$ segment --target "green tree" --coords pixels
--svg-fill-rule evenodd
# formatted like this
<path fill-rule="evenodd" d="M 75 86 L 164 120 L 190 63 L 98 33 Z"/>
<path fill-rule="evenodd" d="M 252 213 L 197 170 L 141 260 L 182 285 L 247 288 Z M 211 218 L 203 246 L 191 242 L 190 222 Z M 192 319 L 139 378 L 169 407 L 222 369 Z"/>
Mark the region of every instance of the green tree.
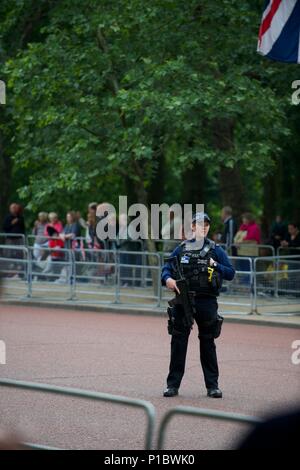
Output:
<path fill-rule="evenodd" d="M 113 200 L 117 192 L 132 188 L 138 201 L 146 204 L 160 197 L 166 199 L 171 197 L 162 190 L 167 187 L 182 200 L 186 198 L 185 181 L 181 183 L 181 191 L 165 180 L 166 176 L 176 183 L 189 178 L 195 169 L 203 170 L 203 188 L 199 193 L 200 197 L 209 195 L 207 175 L 218 175 L 214 184 L 221 203 L 230 203 L 238 214 L 248 203 L 243 181 L 255 178 L 263 179 L 274 167 L 281 150 L 281 142 L 290 132 L 287 116 L 286 96 L 278 91 L 278 66 L 257 55 L 255 51 L 261 12 L 261 1 L 225 0 L 221 2 L 203 1 L 155 0 L 146 4 L 143 0 L 97 1 L 62 0 L 58 2 L 45 2 L 46 12 L 26 47 L 18 47 L 19 53 L 5 59 L 5 75 L 12 105 L 11 124 L 14 130 L 13 157 L 16 166 L 29 174 L 18 191 L 30 209 L 36 209 L 61 193 L 64 200 L 78 202 L 97 190 L 102 200 L 101 188 L 110 183 L 107 195 Z M 9 24 L 9 19 L 23 2 L 11 0 L 4 16 L 4 24 Z M 7 43 L 14 29 L 10 25 L 1 39 Z M 192 199 L 197 199 L 197 185 L 194 184 Z"/>

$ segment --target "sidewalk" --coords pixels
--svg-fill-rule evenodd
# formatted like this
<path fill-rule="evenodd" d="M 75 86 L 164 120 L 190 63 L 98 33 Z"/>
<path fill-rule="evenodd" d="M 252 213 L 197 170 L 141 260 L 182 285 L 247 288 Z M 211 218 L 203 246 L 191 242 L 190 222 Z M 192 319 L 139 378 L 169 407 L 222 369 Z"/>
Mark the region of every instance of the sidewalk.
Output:
<path fill-rule="evenodd" d="M 72 309 L 73 310 L 104 313 L 129 314 L 134 315 L 157 316 L 166 317 L 166 312 L 164 308 L 143 307 L 136 305 L 132 306 L 119 304 L 96 304 L 72 301 L 47 301 L 28 299 L 30 300 L 18 300 L 12 299 L 8 300 L 2 299 L 0 304 L 5 305 L 15 305 L 30 306 L 38 308 L 62 308 L 68 310 Z M 218 312 L 224 315 L 226 322 L 239 323 L 268 326 L 273 326 L 291 328 L 300 328 L 300 313 L 293 314 L 293 315 L 285 313 L 282 314 L 278 313 L 271 315 L 266 314 L 262 315 L 236 314 L 231 314 L 224 312 L 221 307 Z"/>

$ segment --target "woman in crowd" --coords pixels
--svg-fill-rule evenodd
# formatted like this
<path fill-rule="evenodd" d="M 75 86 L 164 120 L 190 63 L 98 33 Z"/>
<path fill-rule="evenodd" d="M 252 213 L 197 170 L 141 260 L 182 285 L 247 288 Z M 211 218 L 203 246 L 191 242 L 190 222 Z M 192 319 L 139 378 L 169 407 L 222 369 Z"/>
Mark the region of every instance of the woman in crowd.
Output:
<path fill-rule="evenodd" d="M 45 233 L 47 225 L 48 218 L 48 214 L 45 212 L 40 212 L 38 215 L 38 219 L 35 221 L 34 226 L 32 233 L 35 237 L 33 254 L 35 259 L 39 261 L 42 259 L 43 249 L 45 247 L 47 247 L 47 237 L 45 237 Z"/>
<path fill-rule="evenodd" d="M 250 212 L 243 214 L 242 219 L 242 223 L 240 227 L 239 228 L 238 233 L 244 232 L 242 235 L 239 243 L 261 244 L 261 233 L 259 225 L 256 223 L 254 218 Z"/>
<path fill-rule="evenodd" d="M 48 226 L 50 226 L 55 229 L 58 233 L 62 233 L 63 231 L 63 225 L 61 221 L 59 219 L 57 213 L 53 212 L 50 212 L 48 216 L 49 222 L 47 225 L 46 230 Z M 45 235 L 47 235 L 46 231 L 45 230 Z"/>
<path fill-rule="evenodd" d="M 63 233 L 60 234 L 60 238 L 65 242 L 65 248 L 70 249 L 75 249 L 79 248 L 80 244 L 76 241 L 76 238 L 79 238 L 81 234 L 81 227 L 80 225 L 76 219 L 75 214 L 73 211 L 71 211 L 67 213 L 66 218 L 66 222 L 67 222 L 63 230 Z"/>

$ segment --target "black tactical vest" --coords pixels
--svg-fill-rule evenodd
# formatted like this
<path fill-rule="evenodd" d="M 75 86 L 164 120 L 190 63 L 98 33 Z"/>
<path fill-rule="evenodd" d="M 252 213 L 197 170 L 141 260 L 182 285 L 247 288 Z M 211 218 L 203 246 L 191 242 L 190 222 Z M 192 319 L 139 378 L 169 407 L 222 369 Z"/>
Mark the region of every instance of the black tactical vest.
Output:
<path fill-rule="evenodd" d="M 193 243 L 187 242 L 182 243 L 179 255 L 179 260 L 182 276 L 188 281 L 189 291 L 194 291 L 197 296 L 218 296 L 221 286 L 221 277 L 215 270 L 211 268 L 209 262 L 210 258 L 217 260 L 215 249 L 215 243 L 207 238 L 202 249 L 193 249 Z"/>

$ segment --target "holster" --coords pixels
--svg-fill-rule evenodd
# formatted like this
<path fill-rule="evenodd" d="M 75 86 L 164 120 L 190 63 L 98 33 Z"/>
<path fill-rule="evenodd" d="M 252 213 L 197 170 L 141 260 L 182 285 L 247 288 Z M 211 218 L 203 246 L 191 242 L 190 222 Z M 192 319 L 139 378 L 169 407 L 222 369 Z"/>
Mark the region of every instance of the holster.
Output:
<path fill-rule="evenodd" d="M 221 333 L 223 321 L 224 321 L 224 317 L 220 316 L 222 315 L 217 314 L 217 317 L 214 332 L 214 337 L 215 339 L 219 337 Z"/>
<path fill-rule="evenodd" d="M 167 308 L 168 320 L 168 325 L 167 327 L 169 336 L 170 335 L 172 335 L 174 331 L 174 327 L 175 319 L 173 312 L 174 311 L 174 307 L 169 307 Z"/>

